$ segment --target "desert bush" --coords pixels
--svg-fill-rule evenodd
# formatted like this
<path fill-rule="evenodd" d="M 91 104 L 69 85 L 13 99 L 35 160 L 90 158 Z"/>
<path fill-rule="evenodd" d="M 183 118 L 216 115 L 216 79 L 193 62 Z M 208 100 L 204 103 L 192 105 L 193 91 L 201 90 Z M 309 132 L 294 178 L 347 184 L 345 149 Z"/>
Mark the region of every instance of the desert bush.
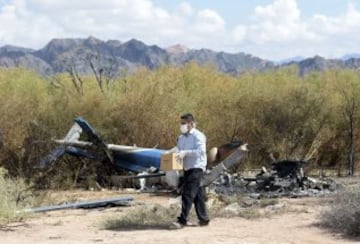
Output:
<path fill-rule="evenodd" d="M 24 217 L 25 213 L 20 212 L 25 208 L 31 206 L 34 199 L 28 185 L 22 180 L 17 178 L 18 179 L 12 179 L 7 176 L 6 170 L 0 167 L 0 224 L 5 224 L 12 221 L 18 220 Z"/>
<path fill-rule="evenodd" d="M 176 215 L 178 211 L 172 208 L 167 208 L 157 204 L 152 205 L 138 206 L 118 217 L 105 220 L 102 224 L 103 229 L 112 229 L 110 230 L 119 229 L 133 229 L 156 228 L 168 228 L 171 223 L 176 219 Z"/>
<path fill-rule="evenodd" d="M 296 159 L 313 158 L 312 166 L 346 168 L 347 152 L 349 147 L 348 124 L 344 115 L 346 111 L 346 99 L 350 95 L 360 105 L 360 97 L 354 92 L 360 82 L 359 72 L 349 70 L 341 70 L 311 73 L 303 77 L 298 76 L 298 70 L 294 67 L 278 69 L 260 73 L 244 73 L 236 77 L 218 72 L 211 66 L 203 67 L 191 62 L 181 67 L 164 66 L 154 70 L 140 69 L 128 76 L 116 78 L 101 92 L 95 77 L 90 76 L 82 77 L 83 87 L 80 95 L 68 74 L 62 74 L 46 79 L 24 69 L 0 69 L 0 166 L 5 167 L 10 175 L 22 177 L 29 181 L 38 176 L 38 171 L 34 168 L 45 155 L 56 146 L 51 142 L 51 138 L 62 138 L 70 127 L 74 118 L 80 116 L 89 121 L 105 141 L 110 143 L 148 147 L 172 148 L 176 143 L 179 116 L 185 112 L 192 112 L 198 121 L 198 127 L 206 134 L 208 148 L 220 145 L 234 139 L 241 139 L 248 142 L 251 149 L 245 162 L 242 167 L 258 167 L 267 163 L 269 152 L 277 152 L 280 159 Z M 47 187 L 61 188 L 77 186 L 78 178 L 75 172 L 81 168 L 81 162 L 74 163 L 70 158 L 59 163 L 60 170 L 53 173 L 53 183 L 43 182 Z M 90 170 L 88 176 L 91 183 L 102 173 L 94 162 L 87 162 Z M 352 145 L 357 153 L 360 143 L 360 130 L 355 127 Z M 359 118 L 360 111 L 356 108 L 354 118 Z"/>
<path fill-rule="evenodd" d="M 360 236 L 360 191 L 357 187 L 353 187 L 342 191 L 333 196 L 328 205 L 327 209 L 321 212 L 320 217 L 320 225 L 324 227 L 343 234 L 351 236 Z"/>
<path fill-rule="evenodd" d="M 239 194 L 240 195 L 224 196 L 226 195 L 214 196 L 221 201 L 209 208 L 210 216 L 217 217 L 225 218 L 236 217 L 240 217 L 248 219 L 265 218 L 277 215 L 295 211 L 295 209 L 290 208 L 284 204 L 280 203 L 279 199 L 272 199 L 268 198 L 260 199 L 253 199 L 243 195 Z"/>
<path fill-rule="evenodd" d="M 158 204 L 151 204 L 147 205 L 142 205 L 133 207 L 132 209 L 121 214 L 117 216 L 109 218 L 105 220 L 101 223 L 101 228 L 114 230 L 115 229 L 126 229 L 169 228 L 170 224 L 176 220 L 181 211 L 181 204 L 172 204 L 168 207 L 163 206 Z M 249 209 L 243 211 L 237 215 L 225 215 L 222 211 L 224 204 L 220 201 L 214 201 L 208 208 L 210 218 L 215 217 L 234 217 L 239 216 L 249 218 L 257 214 L 257 210 Z M 194 206 L 193 206 L 189 214 L 189 223 L 197 223 L 197 218 Z"/>

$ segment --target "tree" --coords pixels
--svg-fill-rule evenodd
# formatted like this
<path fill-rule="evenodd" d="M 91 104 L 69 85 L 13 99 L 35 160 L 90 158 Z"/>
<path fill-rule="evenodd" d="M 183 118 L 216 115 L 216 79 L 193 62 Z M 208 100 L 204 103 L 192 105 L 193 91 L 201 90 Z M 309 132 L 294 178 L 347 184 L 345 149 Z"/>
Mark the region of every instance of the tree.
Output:
<path fill-rule="evenodd" d="M 345 91 L 345 90 L 342 91 L 342 95 L 344 100 L 344 107 L 343 116 L 345 120 L 346 124 L 347 139 L 348 149 L 347 162 L 348 160 L 348 173 L 349 177 L 354 175 L 355 165 L 355 129 L 356 131 L 355 125 L 357 121 L 357 113 L 359 108 L 359 104 L 357 100 L 356 101 L 357 96 L 354 94 L 355 92 L 352 87 L 349 91 Z"/>

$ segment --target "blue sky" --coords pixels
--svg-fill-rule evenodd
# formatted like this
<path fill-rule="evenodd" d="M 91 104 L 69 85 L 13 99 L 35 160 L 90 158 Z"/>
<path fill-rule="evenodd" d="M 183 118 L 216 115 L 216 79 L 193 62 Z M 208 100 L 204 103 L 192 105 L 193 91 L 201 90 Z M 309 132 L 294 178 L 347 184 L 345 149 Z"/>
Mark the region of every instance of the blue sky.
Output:
<path fill-rule="evenodd" d="M 49 0 L 0 0 L 0 46 L 8 44 L 34 48 L 42 48 L 51 38 L 85 38 L 91 35 L 103 40 L 115 39 L 126 41 L 132 38 L 140 39 L 146 43 L 167 47 L 178 43 L 191 48 L 209 48 L 217 51 L 236 52 L 244 52 L 267 59 L 276 60 L 297 56 L 302 56 L 306 57 L 319 55 L 330 58 L 339 57 L 348 53 L 360 53 L 360 2 L 353 0 L 228 0 L 189 1 L 167 0 L 73 0 L 69 1 Z"/>
<path fill-rule="evenodd" d="M 253 11 L 256 6 L 261 5 L 265 5 L 270 4 L 274 1 L 270 0 L 222 0 L 224 1 L 216 0 L 196 0 L 194 1 L 189 1 L 195 8 L 199 9 L 204 8 L 208 8 L 216 10 L 217 12 L 227 20 L 229 25 L 233 26 L 239 23 L 247 23 L 251 17 L 250 13 Z M 311 17 L 312 15 L 320 13 L 326 15 L 335 16 L 340 14 L 346 12 L 347 6 L 350 2 L 351 3 L 356 6 L 359 5 L 354 1 L 338 0 L 300 0 L 296 2 L 303 13 L 304 17 Z M 176 6 L 185 1 L 173 0 L 153 0 L 154 4 L 161 6 L 169 10 L 175 10 Z"/>

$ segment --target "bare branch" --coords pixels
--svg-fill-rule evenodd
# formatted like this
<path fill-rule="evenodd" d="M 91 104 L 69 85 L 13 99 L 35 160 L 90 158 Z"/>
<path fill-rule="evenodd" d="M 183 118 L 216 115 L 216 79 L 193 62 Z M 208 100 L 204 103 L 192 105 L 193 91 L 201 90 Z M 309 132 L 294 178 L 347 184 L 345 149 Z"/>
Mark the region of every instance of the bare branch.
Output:
<path fill-rule="evenodd" d="M 83 95 L 83 82 L 77 71 L 74 60 L 72 60 L 71 63 L 70 67 L 67 70 L 71 78 L 71 80 L 76 90 L 79 95 Z"/>
<path fill-rule="evenodd" d="M 97 56 L 93 57 L 95 56 L 88 54 L 86 57 L 87 62 L 88 62 L 93 73 L 97 81 L 99 87 L 102 93 L 105 94 L 104 89 L 103 91 L 103 86 L 102 75 L 103 69 L 100 68 L 99 71 L 96 70 L 95 65 L 93 61 L 93 58 L 98 59 L 100 58 Z"/>

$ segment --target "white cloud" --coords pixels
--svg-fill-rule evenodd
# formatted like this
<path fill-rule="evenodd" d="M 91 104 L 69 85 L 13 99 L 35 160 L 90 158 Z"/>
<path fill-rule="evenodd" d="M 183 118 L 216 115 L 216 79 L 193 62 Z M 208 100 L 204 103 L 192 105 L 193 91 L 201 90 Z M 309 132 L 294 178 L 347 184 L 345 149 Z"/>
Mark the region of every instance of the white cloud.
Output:
<path fill-rule="evenodd" d="M 321 38 L 314 32 L 310 31 L 306 23 L 300 20 L 301 14 L 297 4 L 296 0 L 275 0 L 273 3 L 265 6 L 257 6 L 254 11 L 254 15 L 255 23 L 251 24 L 248 30 L 248 36 L 249 40 L 255 43 L 278 42 L 282 43 L 285 42 L 290 42 L 296 40 L 315 40 Z"/>
<path fill-rule="evenodd" d="M 187 2 L 182 2 L 182 3 L 178 5 L 178 10 L 180 15 L 187 16 L 191 16 L 193 15 L 195 11 L 191 5 Z"/>
<path fill-rule="evenodd" d="M 271 4 L 264 6 L 256 6 L 254 12 L 256 17 L 260 19 L 264 19 L 279 23 L 280 24 L 284 22 L 294 22 L 299 20 L 300 16 L 300 11 L 298 8 L 296 0 L 276 0 Z"/>
<path fill-rule="evenodd" d="M 209 9 L 205 9 L 198 12 L 195 25 L 195 30 L 206 33 L 213 33 L 219 31 L 224 31 L 225 29 L 225 22 L 221 16 L 214 11 Z"/>
<path fill-rule="evenodd" d="M 348 8 L 346 13 L 342 15 L 334 17 L 330 17 L 320 14 L 314 15 L 310 23 L 314 30 L 325 35 L 341 34 L 348 33 L 353 33 L 357 31 L 360 27 L 360 13 L 352 4 L 348 4 Z"/>
<path fill-rule="evenodd" d="M 318 54 L 328 56 L 341 55 L 346 52 L 360 52 L 360 48 L 357 44 L 360 40 L 360 11 L 353 5 L 348 5 L 348 10 L 336 16 L 329 16 L 319 13 L 305 19 L 298 5 L 296 0 L 274 0 L 269 4 L 256 6 L 251 14 L 249 12 L 250 19 L 248 23 L 237 23 L 234 27 L 230 27 L 226 21 L 226 16 L 221 16 L 215 9 L 197 9 L 189 2 L 182 2 L 172 12 L 154 4 L 153 0 L 86 0 L 73 0 L 69 1 L 49 0 L 8 0 L 0 6 L 0 45 L 9 44 L 19 45 L 27 47 L 39 48 L 45 45 L 51 38 L 77 37 L 86 37 L 91 35 L 105 40 L 110 39 L 118 39 L 122 41 L 132 38 L 140 39 L 149 44 L 156 44 L 164 46 L 180 43 L 193 48 L 211 48 L 217 50 L 233 51 L 238 52 L 244 51 L 263 57 L 274 59 L 300 55 L 305 56 Z"/>
<path fill-rule="evenodd" d="M 319 54 L 328 57 L 338 57 L 350 52 L 360 52 L 360 47 L 356 46 L 360 38 L 360 12 L 354 5 L 349 4 L 346 12 L 336 16 L 328 16 L 321 14 L 316 14 L 304 20 L 296 0 L 274 0 L 271 4 L 255 7 L 251 21 L 247 26 L 239 25 L 232 30 L 233 44 L 233 49 L 240 48 L 259 56 L 276 59 L 294 56 L 312 56 Z"/>
<path fill-rule="evenodd" d="M 243 25 L 237 25 L 232 32 L 232 36 L 235 42 L 240 43 L 243 41 L 244 41 L 245 37 L 246 37 L 247 27 Z"/>
<path fill-rule="evenodd" d="M 0 33 L 0 45 L 8 43 L 30 47 L 39 48 L 43 46 L 52 38 L 79 37 L 95 36 L 102 39 L 118 39 L 123 41 L 132 38 L 136 38 L 151 44 L 156 44 L 164 46 L 171 45 L 175 43 L 183 43 L 191 47 L 200 47 L 205 39 L 209 38 L 216 41 L 218 33 L 225 31 L 225 21 L 216 11 L 209 9 L 196 10 L 187 2 L 180 3 L 173 13 L 163 8 L 154 5 L 151 0 L 88 0 L 85 5 L 83 0 L 60 1 L 56 0 L 9 0 L 7 4 L 0 8 L 0 23 L 7 23 L 6 27 L 2 27 Z M 201 37 L 206 34 L 206 38 Z"/>
<path fill-rule="evenodd" d="M 60 26 L 55 26 L 52 22 L 46 15 L 36 14 L 28 10 L 25 0 L 16 0 L 0 9 L 0 23 L 2 23 L 0 37 L 0 42 L 17 45 L 23 45 L 32 47 L 36 47 L 36 43 L 43 39 L 48 40 L 54 37 L 62 34 L 62 30 Z"/>

